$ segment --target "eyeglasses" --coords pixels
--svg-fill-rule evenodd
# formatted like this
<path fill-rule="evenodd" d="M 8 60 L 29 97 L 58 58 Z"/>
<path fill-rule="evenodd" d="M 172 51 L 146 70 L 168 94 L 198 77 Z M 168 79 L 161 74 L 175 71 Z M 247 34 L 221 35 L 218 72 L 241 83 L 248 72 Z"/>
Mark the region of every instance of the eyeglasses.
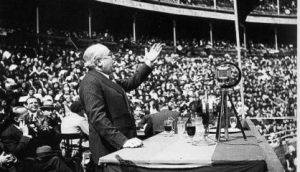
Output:
<path fill-rule="evenodd" d="M 103 58 L 104 59 L 108 59 L 108 58 L 113 60 L 117 59 L 116 58 L 111 51 L 108 55 Z"/>

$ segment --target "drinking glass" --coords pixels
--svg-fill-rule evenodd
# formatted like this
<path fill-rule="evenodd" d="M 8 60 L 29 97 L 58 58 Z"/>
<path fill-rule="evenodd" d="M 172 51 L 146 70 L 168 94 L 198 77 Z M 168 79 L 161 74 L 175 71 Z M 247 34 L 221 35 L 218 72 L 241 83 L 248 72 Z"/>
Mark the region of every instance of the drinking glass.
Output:
<path fill-rule="evenodd" d="M 173 125 L 173 121 L 168 119 L 164 121 L 164 130 L 166 131 L 167 135 L 167 136 L 171 136 L 171 131 L 173 131 L 174 130 Z"/>
<path fill-rule="evenodd" d="M 182 134 L 180 135 L 184 134 L 185 130 L 185 122 L 183 118 L 181 117 L 179 117 L 177 121 L 177 134 Z"/>
<path fill-rule="evenodd" d="M 193 138 L 196 132 L 196 127 L 194 123 L 187 123 L 186 126 L 186 132 L 190 139 L 188 142 L 188 143 L 192 143 L 193 142 Z"/>
<path fill-rule="evenodd" d="M 237 122 L 237 120 L 235 116 L 231 116 L 230 119 L 230 124 L 231 128 L 234 128 L 232 129 L 236 128 Z"/>

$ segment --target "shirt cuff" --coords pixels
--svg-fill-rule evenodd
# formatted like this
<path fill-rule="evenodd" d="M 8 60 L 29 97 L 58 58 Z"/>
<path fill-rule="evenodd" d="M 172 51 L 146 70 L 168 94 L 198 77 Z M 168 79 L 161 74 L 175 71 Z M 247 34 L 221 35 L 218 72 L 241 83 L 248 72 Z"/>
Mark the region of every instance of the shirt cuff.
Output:
<path fill-rule="evenodd" d="M 23 134 L 24 137 L 28 137 L 28 138 L 32 139 L 32 136 L 27 134 Z"/>
<path fill-rule="evenodd" d="M 153 64 L 151 61 L 146 60 L 146 61 L 143 62 L 149 67 L 152 68 Z"/>

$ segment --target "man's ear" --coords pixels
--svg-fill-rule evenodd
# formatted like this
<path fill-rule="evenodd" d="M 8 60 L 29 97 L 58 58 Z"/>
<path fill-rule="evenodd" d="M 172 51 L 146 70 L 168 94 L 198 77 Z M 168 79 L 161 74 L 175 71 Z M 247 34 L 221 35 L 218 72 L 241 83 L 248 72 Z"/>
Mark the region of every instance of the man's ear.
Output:
<path fill-rule="evenodd" d="M 101 59 L 97 59 L 96 62 L 96 66 L 100 68 L 102 68 L 103 65 Z"/>
<path fill-rule="evenodd" d="M 17 116 L 16 116 L 12 119 L 17 122 L 19 117 Z"/>

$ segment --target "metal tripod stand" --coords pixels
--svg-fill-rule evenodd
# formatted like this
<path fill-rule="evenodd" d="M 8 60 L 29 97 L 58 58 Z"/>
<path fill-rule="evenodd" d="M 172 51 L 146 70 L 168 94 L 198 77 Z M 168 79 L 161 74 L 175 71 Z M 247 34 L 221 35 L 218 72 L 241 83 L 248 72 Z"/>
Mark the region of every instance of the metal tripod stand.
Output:
<path fill-rule="evenodd" d="M 246 140 L 247 138 L 245 134 L 244 130 L 239 119 L 238 114 L 235 108 L 231 97 L 228 93 L 228 89 L 227 91 L 226 88 L 221 88 L 221 97 L 219 113 L 218 118 L 216 134 L 216 139 L 219 143 L 220 140 L 222 120 L 222 116 L 223 117 L 225 126 L 224 128 L 225 140 L 228 140 L 229 138 L 229 134 L 228 130 L 229 124 L 229 116 L 227 113 L 227 96 L 229 100 L 233 109 L 235 116 L 237 120 L 237 126 L 240 128 L 244 138 Z"/>

